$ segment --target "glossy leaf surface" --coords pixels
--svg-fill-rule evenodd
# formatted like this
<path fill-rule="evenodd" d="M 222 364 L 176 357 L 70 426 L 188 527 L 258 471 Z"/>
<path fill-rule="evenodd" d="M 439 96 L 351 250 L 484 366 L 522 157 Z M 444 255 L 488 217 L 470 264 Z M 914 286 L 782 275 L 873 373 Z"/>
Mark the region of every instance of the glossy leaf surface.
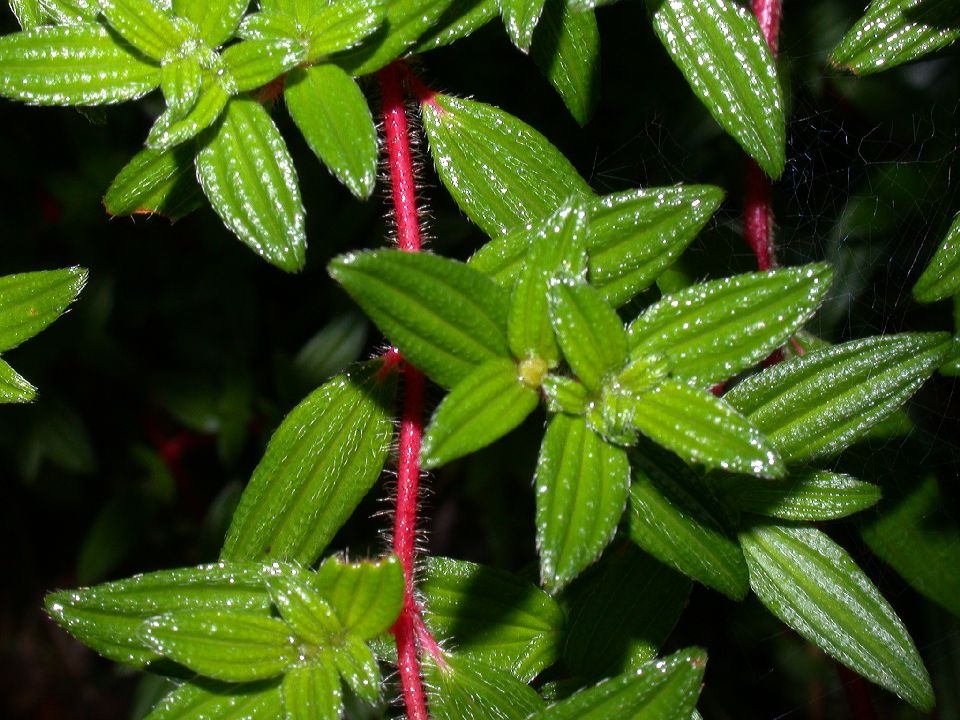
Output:
<path fill-rule="evenodd" d="M 626 360 L 627 352 L 627 337 L 620 318 L 591 286 L 556 284 L 548 290 L 550 320 L 565 359 L 579 380 L 591 391 L 599 391 L 608 375 L 622 367 Z"/>
<path fill-rule="evenodd" d="M 142 631 L 145 642 L 160 654 L 206 677 L 233 682 L 246 682 L 275 677 L 295 662 L 300 652 L 295 639 L 286 623 L 276 618 L 232 609 L 228 610 L 211 610 L 177 611 L 147 620 Z"/>
<path fill-rule="evenodd" d="M 342 716 L 342 689 L 339 675 L 331 657 L 327 655 L 317 660 L 293 668 L 284 675 L 281 687 L 285 720 L 336 720 Z"/>
<path fill-rule="evenodd" d="M 379 476 L 384 463 L 393 429 L 389 413 L 394 391 L 394 378 L 377 378 L 380 363 L 374 362 L 345 375 L 338 376 L 311 394 L 290 413 L 274 434 L 241 499 L 227 534 L 221 557 L 228 560 L 275 558 L 294 560 L 308 565 L 315 561 Z"/>
<path fill-rule="evenodd" d="M 706 653 L 698 648 L 680 651 L 662 660 L 651 660 L 635 670 L 604 681 L 593 687 L 585 689 L 533 716 L 530 720 L 606 720 L 611 717 L 626 720 L 679 720 L 690 717 L 694 712 L 706 663 Z"/>
<path fill-rule="evenodd" d="M 630 536 L 641 548 L 669 566 L 707 586 L 717 590 L 734 599 L 743 599 L 748 589 L 748 574 L 742 551 L 735 539 L 724 526 L 722 515 L 695 473 L 678 458 L 655 448 L 646 447 L 631 453 L 634 481 L 630 491 Z"/>
<path fill-rule="evenodd" d="M 165 151 L 145 149 L 136 154 L 120 172 L 108 189 L 104 198 L 104 205 L 108 213 L 115 216 L 125 216 L 141 214 L 158 214 L 174 222 L 201 206 L 204 200 L 195 176 L 193 147 L 179 146 Z"/>
<path fill-rule="evenodd" d="M 39 333 L 56 320 L 79 295 L 86 283 L 88 275 L 86 269 L 74 267 L 67 269 L 21 273 L 0 277 L 0 352 L 11 349 Z"/>
<path fill-rule="evenodd" d="M 941 243 L 923 273 L 914 286 L 912 291 L 914 298 L 921 302 L 929 303 L 938 301 L 960 293 L 960 214 L 954 220 L 945 239 Z"/>
<path fill-rule="evenodd" d="M 922 710 L 930 709 L 934 702 L 927 671 L 902 622 L 867 577 L 846 552 L 823 533 L 811 527 L 784 525 L 758 525 L 741 533 L 740 538 L 750 571 L 751 587 L 763 603 L 781 620 L 836 659 L 870 680 L 890 690 Z"/>
<path fill-rule="evenodd" d="M 170 15 L 164 13 L 152 0 L 96 0 L 102 12 L 112 28 L 132 46 L 145 55 L 156 60 L 161 60 L 169 53 L 176 51 L 187 38 L 186 33 L 174 23 Z"/>
<path fill-rule="evenodd" d="M 567 609 L 569 620 L 563 651 L 564 659 L 574 676 L 595 680 L 630 671 L 655 656 L 677 621 L 687 602 L 692 584 L 687 578 L 657 561 L 629 542 L 619 547 L 611 547 L 597 565 L 582 576 L 567 592 Z"/>
<path fill-rule="evenodd" d="M 750 12 L 734 0 L 646 0 L 656 32 L 695 93 L 706 106 L 717 121 L 772 178 L 780 177 L 785 161 L 785 122 L 780 86 L 774 61 L 756 20 Z"/>
<path fill-rule="evenodd" d="M 861 529 L 863 539 L 874 553 L 890 566 L 916 590 L 956 615 L 960 617 L 960 581 L 955 570 L 960 566 L 960 527 L 950 513 L 950 503 L 940 491 L 936 478 L 932 476 L 923 479 L 916 487 L 880 507 L 882 511 L 869 519 Z"/>
<path fill-rule="evenodd" d="M 422 465 L 427 469 L 438 467 L 487 446 L 517 427 L 539 404 L 539 396 L 535 389 L 528 386 L 521 380 L 516 362 L 507 358 L 489 360 L 478 367 L 455 386 L 436 410 L 423 441 L 421 453 Z"/>
<path fill-rule="evenodd" d="M 334 608 L 345 632 L 362 640 L 372 639 L 390 628 L 399 614 L 403 602 L 404 578 L 401 564 L 397 556 L 392 555 L 379 560 L 350 563 L 334 557 L 325 560 L 312 580 L 317 590 Z"/>
<path fill-rule="evenodd" d="M 67 26 L 42 26 L 31 30 L 0 37 L 0 96 L 35 105 L 100 105 L 125 101 L 143 96 L 160 84 L 160 67 L 144 59 L 98 24 Z M 51 47 L 57 47 L 57 53 L 50 53 Z"/>
<path fill-rule="evenodd" d="M 201 36 L 209 46 L 216 47 L 230 38 L 250 4 L 250 0 L 172 0 L 173 11 L 178 16 L 189 20 L 195 24 L 199 31 Z"/>
<path fill-rule="evenodd" d="M 667 380 L 651 390 L 625 403 L 624 410 L 628 417 L 627 422 L 644 435 L 688 461 L 735 472 L 742 472 L 763 477 L 781 477 L 785 472 L 783 464 L 771 443 L 749 419 L 745 418 L 726 402 L 715 397 L 712 393 L 681 382 Z"/>
<path fill-rule="evenodd" d="M 740 475 L 722 475 L 710 476 L 711 485 L 722 498 L 740 511 L 788 520 L 826 521 L 841 518 L 861 511 L 877 503 L 881 496 L 881 489 L 876 485 L 860 481 L 850 476 L 826 471 L 803 469 L 792 469 L 787 477 L 779 481 L 773 481 Z"/>
<path fill-rule="evenodd" d="M 340 68 L 331 64 L 321 64 L 293 72 L 287 79 L 284 97 L 292 117 L 312 150 L 337 178 L 358 198 L 366 198 L 372 193 L 376 180 L 378 146 L 375 127 L 367 101 L 356 82 Z"/>
<path fill-rule="evenodd" d="M 511 40 L 517 47 L 525 52 L 528 51 L 533 38 L 533 33 L 544 7 L 544 0 L 498 0 L 503 18 L 504 25 Z"/>
<path fill-rule="evenodd" d="M 83 643 L 114 661 L 141 667 L 157 659 L 157 655 L 141 640 L 140 629 L 146 619 L 169 612 L 202 609 L 228 608 L 269 614 L 271 604 L 266 585 L 267 577 L 287 569 L 256 563 L 219 563 L 189 568 L 153 572 L 88 588 L 52 593 L 45 600 L 46 610 L 54 620 Z"/>
<path fill-rule="evenodd" d="M 144 720 L 228 720 L 241 717 L 250 720 L 275 720 L 282 715 L 282 702 L 279 684 L 274 681 L 239 685 L 221 683 L 200 679 L 195 679 L 184 683 L 161 699 Z"/>
<path fill-rule="evenodd" d="M 384 23 L 389 3 L 379 0 L 349 0 L 325 5 L 315 5 L 311 10 L 312 16 L 304 22 L 309 50 L 307 60 L 311 62 L 333 53 L 354 47 Z"/>
<path fill-rule="evenodd" d="M 570 196 L 588 196 L 593 193 L 566 158 L 538 132 L 520 120 L 490 105 L 437 94 L 432 103 L 422 104 L 422 118 L 430 143 L 430 151 L 442 181 L 464 213 L 492 238 L 518 226 L 547 217 Z"/>
<path fill-rule="evenodd" d="M 423 253 L 383 250 L 345 255 L 333 260 L 328 268 L 331 274 L 410 361 L 436 382 L 446 387 L 452 387 L 465 378 L 478 365 L 492 359 L 509 357 L 507 338 L 508 293 L 477 270 L 450 259 Z"/>
<path fill-rule="evenodd" d="M 429 31 L 419 39 L 415 47 L 411 50 L 411 54 L 420 54 L 449 44 L 470 35 L 495 18 L 498 13 L 498 0 L 456 0 L 447 7 L 445 15 L 431 27 Z"/>
<path fill-rule="evenodd" d="M 477 660 L 446 653 L 443 665 L 428 657 L 424 663 L 424 673 L 427 684 L 431 689 L 429 703 L 432 718 L 439 720 L 461 720 L 468 718 L 479 720 L 523 720 L 543 707 L 543 701 L 533 689 L 506 672 L 484 664 Z"/>
<path fill-rule="evenodd" d="M 630 468 L 625 450 L 609 444 L 588 426 L 583 418 L 559 414 L 550 419 L 541 448 L 535 476 L 537 542 L 540 558 L 541 583 L 549 592 L 556 593 L 598 557 L 612 539 L 625 506 L 630 478 Z"/>
<path fill-rule="evenodd" d="M 197 55 L 191 54 L 184 57 L 173 57 L 162 63 L 161 68 L 161 88 L 171 116 L 178 119 L 186 115 L 196 102 L 199 95 L 203 77 L 203 69 Z"/>
<path fill-rule="evenodd" d="M 342 630 L 342 626 L 335 612 L 325 599 L 318 594 L 307 578 L 299 575 L 281 574 L 268 579 L 267 585 L 270 596 L 281 617 L 298 638 L 313 645 L 320 646 L 330 645 L 337 634 Z"/>
<path fill-rule="evenodd" d="M 740 383 L 724 397 L 765 434 L 784 460 L 798 462 L 835 454 L 847 446 L 906 401 L 937 368 L 950 348 L 951 340 L 944 332 L 871 337 L 821 349 L 770 368 Z"/>
<path fill-rule="evenodd" d="M 564 0 L 546 0 L 540 21 L 533 35 L 533 41 L 530 53 L 534 62 L 558 92 L 570 113 L 580 125 L 585 125 L 590 119 L 599 100 L 600 90 L 600 38 L 596 20 L 592 12 L 574 9 Z"/>
<path fill-rule="evenodd" d="M 911 61 L 950 45 L 960 37 L 960 11 L 951 0 L 873 0 L 860 20 L 844 37 L 833 53 L 831 62 L 859 74 L 870 74 Z"/>
<path fill-rule="evenodd" d="M 171 107 L 157 118 L 148 135 L 146 144 L 149 149 L 165 150 L 194 138 L 213 124 L 220 116 L 230 99 L 230 94 L 221 77 L 214 72 L 205 72 L 202 78 L 198 96 L 189 111 L 182 115 Z"/>
<path fill-rule="evenodd" d="M 213 139 L 201 149 L 196 158 L 197 176 L 211 204 L 229 229 L 260 256 L 283 270 L 296 271 L 304 265 L 306 244 L 304 211 L 301 201 L 296 172 L 284 141 L 266 110 L 251 98 L 235 98 L 230 102 Z"/>
<path fill-rule="evenodd" d="M 344 681 L 359 698 L 368 704 L 376 704 L 381 698 L 381 674 L 376 658 L 368 645 L 357 638 L 349 636 L 331 652 L 333 662 Z"/>
<path fill-rule="evenodd" d="M 264 86 L 293 68 L 305 59 L 305 52 L 294 43 L 283 40 L 246 40 L 232 45 L 225 49 L 221 55 L 223 65 L 232 82 L 232 94 L 247 92 Z"/>
<path fill-rule="evenodd" d="M 725 380 L 766 358 L 808 320 L 819 306 L 830 284 L 832 272 L 826 263 L 807 266 L 744 274 L 699 284 L 666 296 L 651 306 L 629 325 L 628 332 L 631 358 L 662 352 L 670 362 L 672 376 L 703 387 Z"/>
<path fill-rule="evenodd" d="M 20 375 L 5 361 L 0 358 L 0 403 L 25 403 L 33 401 L 36 396 L 36 388 Z"/>
<path fill-rule="evenodd" d="M 423 577 L 419 589 L 427 599 L 425 619 L 432 632 L 442 639 L 450 639 L 455 643 L 458 656 L 473 659 L 511 673 L 522 682 L 528 682 L 558 659 L 565 615 L 555 601 L 536 586 L 502 570 L 442 557 L 427 557 Z"/>

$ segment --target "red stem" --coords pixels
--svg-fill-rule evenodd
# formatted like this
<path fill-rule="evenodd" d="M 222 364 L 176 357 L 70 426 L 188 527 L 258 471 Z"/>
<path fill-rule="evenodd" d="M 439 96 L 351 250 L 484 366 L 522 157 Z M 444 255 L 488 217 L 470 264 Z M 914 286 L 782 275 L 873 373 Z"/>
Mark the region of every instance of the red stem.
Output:
<path fill-rule="evenodd" d="M 421 450 L 425 380 L 421 371 L 408 364 L 404 364 L 403 411 L 399 439 L 398 483 L 393 532 L 393 548 L 403 567 L 405 578 L 404 607 L 392 629 L 397 647 L 399 677 L 408 720 L 428 720 L 426 697 L 422 679 L 418 642 L 435 657 L 439 649 L 423 623 L 414 592 Z M 414 253 L 421 249 L 421 236 L 414 170 L 404 95 L 404 80 L 408 73 L 403 63 L 394 63 L 378 73 L 382 94 L 382 108 L 398 248 Z M 386 357 L 385 366 L 395 367 L 400 363 L 399 352 L 391 348 Z"/>

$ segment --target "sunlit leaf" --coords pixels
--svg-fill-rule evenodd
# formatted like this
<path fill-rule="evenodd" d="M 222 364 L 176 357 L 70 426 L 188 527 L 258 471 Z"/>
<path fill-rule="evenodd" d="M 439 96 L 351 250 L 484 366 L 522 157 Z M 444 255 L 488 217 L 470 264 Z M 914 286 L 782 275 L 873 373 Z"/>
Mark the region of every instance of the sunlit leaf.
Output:
<path fill-rule="evenodd" d="M 183 57 L 173 57 L 164 62 L 161 67 L 161 88 L 170 113 L 172 118 L 180 119 L 188 113 L 196 103 L 199 96 L 203 78 L 203 69 L 197 55 L 190 54 Z"/>
<path fill-rule="evenodd" d="M 390 628 L 399 614 L 402 606 L 404 593 L 404 577 L 401 563 L 396 556 L 392 555 L 376 561 L 365 561 L 350 563 L 333 556 L 325 560 L 312 580 L 316 589 L 334 608 L 345 632 L 362 640 L 374 638 Z"/>
<path fill-rule="evenodd" d="M 428 32 L 420 38 L 416 46 L 412 49 L 411 54 L 420 54 L 449 44 L 472 34 L 497 16 L 498 12 L 498 0 L 455 0 L 448 8 L 444 18 L 434 24 Z"/>
<path fill-rule="evenodd" d="M 0 37 L 0 95 L 26 103 L 40 105 L 98 105 L 121 102 L 143 96 L 160 84 L 160 66 L 147 61 L 99 24 L 67 26 L 42 26 L 31 30 Z M 57 53 L 51 53 L 51 48 L 57 48 Z"/>
<path fill-rule="evenodd" d="M 202 77 L 198 96 L 187 113 L 182 115 L 172 107 L 159 116 L 149 132 L 146 142 L 147 148 L 155 150 L 165 150 L 190 140 L 209 127 L 219 118 L 230 99 L 230 94 L 223 83 L 223 78 L 213 72 L 205 72 Z"/>
<path fill-rule="evenodd" d="M 276 266 L 288 271 L 300 270 L 305 262 L 305 220 L 295 168 L 284 141 L 265 108 L 251 98 L 237 97 L 230 102 L 214 137 L 201 149 L 196 158 L 197 176 L 212 206 L 230 230 L 259 255 Z"/>
<path fill-rule="evenodd" d="M 280 574 L 267 579 L 268 591 L 283 620 L 299 639 L 318 646 L 330 645 L 343 628 L 335 612 L 328 602 L 316 592 L 308 579 L 300 575 Z"/>
<path fill-rule="evenodd" d="M 183 28 L 175 23 L 170 15 L 162 12 L 152 0 L 97 0 L 101 11 L 112 28 L 132 46 L 149 57 L 159 61 L 168 54 L 176 50 L 189 38 Z"/>
<path fill-rule="evenodd" d="M 42 331 L 57 319 L 78 296 L 86 284 L 88 273 L 84 268 L 74 267 L 66 269 L 21 273 L 0 277 L 0 352 L 11 349 Z"/>
<path fill-rule="evenodd" d="M 612 539 L 625 507 L 630 476 L 630 468 L 625 450 L 609 444 L 588 426 L 583 418 L 560 414 L 551 418 L 541 447 L 535 478 L 537 541 L 540 558 L 541 582 L 552 594 L 558 591 L 596 559 Z"/>
<path fill-rule="evenodd" d="M 590 196 L 591 190 L 565 157 L 538 132 L 518 119 L 490 105 L 436 94 L 433 101 L 422 104 L 422 118 L 430 143 L 430 151 L 442 181 L 465 214 L 492 238 L 520 225 L 545 218 L 571 196 Z"/>
<path fill-rule="evenodd" d="M 308 49 L 307 60 L 312 62 L 324 56 L 354 47 L 383 24 L 387 16 L 389 3 L 382 0 L 346 0 L 325 5 L 317 3 L 313 7 L 309 19 L 304 18 L 303 23 Z"/>
<path fill-rule="evenodd" d="M 504 25 L 511 40 L 517 47 L 525 52 L 529 50 L 533 37 L 533 33 L 544 7 L 544 0 L 499 0 L 500 9 L 503 19 Z"/>
<path fill-rule="evenodd" d="M 241 499 L 232 521 L 221 555 L 226 560 L 273 558 L 295 560 L 308 565 L 315 561 L 380 475 L 393 431 L 389 412 L 395 386 L 393 377 L 378 378 L 380 363 L 373 362 L 348 374 L 336 377 L 310 395 L 291 412 L 274 434 Z"/>
<path fill-rule="evenodd" d="M 769 368 L 738 385 L 724 397 L 751 421 L 770 441 L 785 461 L 794 462 L 829 456 L 842 450 L 905 402 L 936 369 L 950 349 L 951 339 L 946 333 L 919 333 L 865 338 L 821 349 Z"/>
<path fill-rule="evenodd" d="M 342 689 L 339 675 L 331 657 L 327 654 L 308 663 L 290 669 L 284 676 L 281 687 L 284 709 L 284 720 L 335 720 L 342 716 Z"/>
<path fill-rule="evenodd" d="M 172 6 L 175 14 L 194 23 L 200 32 L 200 36 L 212 47 L 216 47 L 230 38 L 250 4 L 250 0 L 172 0 Z"/>
<path fill-rule="evenodd" d="M 504 571 L 471 563 L 436 556 L 426 558 L 423 578 L 418 588 L 426 599 L 425 621 L 438 638 L 449 639 L 455 643 L 458 656 L 474 659 L 499 669 L 508 671 L 526 683 L 557 660 L 564 622 L 563 612 L 552 598 L 534 585 Z"/>
<path fill-rule="evenodd" d="M 646 0 L 656 32 L 695 93 L 706 106 L 717 121 L 771 177 L 780 177 L 785 161 L 785 129 L 783 103 L 774 61 L 754 15 L 735 0 Z"/>
<path fill-rule="evenodd" d="M 305 59 L 304 51 L 294 43 L 284 40 L 246 40 L 232 45 L 224 50 L 221 56 L 225 71 L 229 73 L 236 94 L 256 89 L 269 83 L 293 68 Z"/>
<path fill-rule="evenodd" d="M 804 637 L 859 674 L 888 689 L 923 711 L 933 707 L 933 695 L 927 671 L 901 620 L 850 556 L 822 532 L 809 526 L 757 525 L 740 533 L 740 538 L 750 571 L 751 587 L 760 599 L 774 614 Z"/>
<path fill-rule="evenodd" d="M 334 259 L 328 268 L 330 273 L 412 363 L 440 385 L 450 388 L 465 378 L 477 366 L 491 359 L 510 357 L 507 342 L 507 317 L 509 304 L 507 292 L 484 275 L 468 266 L 450 259 L 423 253 L 384 250 L 350 254 Z"/>

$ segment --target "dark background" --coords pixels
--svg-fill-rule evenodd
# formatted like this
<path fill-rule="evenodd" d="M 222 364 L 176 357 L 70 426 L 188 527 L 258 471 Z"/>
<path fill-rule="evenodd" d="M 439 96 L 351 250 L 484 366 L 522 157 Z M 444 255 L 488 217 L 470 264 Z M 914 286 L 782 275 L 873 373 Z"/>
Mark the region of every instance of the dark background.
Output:
<path fill-rule="evenodd" d="M 325 274 L 327 259 L 350 248 L 380 246 L 388 235 L 383 192 L 365 205 L 352 199 L 313 158 L 281 107 L 276 116 L 295 158 L 308 213 L 308 267 L 295 277 L 266 266 L 229 234 L 208 208 L 172 225 L 160 219 L 108 219 L 100 203 L 104 189 L 142 142 L 162 100 L 155 94 L 141 102 L 109 110 L 94 122 L 73 109 L 29 108 L 0 100 L 0 274 L 78 264 L 90 269 L 90 283 L 70 314 L 10 356 L 10 361 L 41 390 L 37 404 L 0 407 L 0 538 L 4 560 L 0 569 L 0 717 L 119 718 L 142 715 L 158 685 L 95 656 L 47 621 L 40 608 L 45 591 L 214 559 L 234 504 L 279 419 L 310 390 L 349 361 L 371 355 L 382 342 Z M 861 11 L 863 2 L 786 1 L 780 61 L 789 105 L 787 171 L 776 187 L 779 256 L 785 264 L 823 259 L 836 263 L 838 281 L 815 329 L 831 341 L 906 329 L 951 329 L 949 304 L 919 307 L 910 301 L 909 289 L 960 206 L 957 180 L 958 51 L 859 81 L 827 68 L 828 52 Z M 497 22 L 457 45 L 422 56 L 417 70 L 434 87 L 498 105 L 536 127 L 564 151 L 598 192 L 678 182 L 714 183 L 727 190 L 727 201 L 683 260 L 695 278 L 752 269 L 752 257 L 739 237 L 743 158 L 692 95 L 649 27 L 640 3 L 626 2 L 598 11 L 603 42 L 602 95 L 594 121 L 581 130 L 529 60 L 512 48 Z M 852 714 L 847 701 L 866 691 L 880 718 L 917 717 L 891 695 L 839 674 L 835 664 L 785 628 L 752 599 L 737 605 L 699 587 L 668 645 L 701 644 L 711 652 L 701 709 L 707 718 L 870 718 Z M 532 418 L 523 429 L 474 458 L 454 464 L 431 478 L 426 541 L 430 551 L 519 570 L 535 561 L 530 483 L 542 417 Z M 958 414 L 955 380 L 937 377 L 919 396 L 912 411 L 925 436 L 893 441 L 851 460 L 859 473 L 893 493 L 932 470 L 956 509 Z M 855 521 L 831 524 L 831 533 L 851 550 L 905 619 L 934 677 L 941 718 L 960 718 L 960 624 L 921 597 L 859 545 Z M 464 258 L 485 240 L 446 197 L 425 154 L 421 158 L 432 248 Z M 382 548 L 388 492 L 377 487 L 333 545 L 359 555 Z M 374 81 L 365 83 L 372 105 L 379 103 Z M 16 29 L 11 15 L 3 13 L 3 32 Z"/>

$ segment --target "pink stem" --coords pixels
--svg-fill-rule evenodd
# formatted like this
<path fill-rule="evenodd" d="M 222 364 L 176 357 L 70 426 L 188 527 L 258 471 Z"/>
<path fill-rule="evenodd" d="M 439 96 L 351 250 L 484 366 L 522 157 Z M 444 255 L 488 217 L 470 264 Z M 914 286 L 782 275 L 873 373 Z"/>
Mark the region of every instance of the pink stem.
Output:
<path fill-rule="evenodd" d="M 428 720 L 427 702 L 422 677 L 418 641 L 432 654 L 436 643 L 423 623 L 414 592 L 421 450 L 425 381 L 423 372 L 408 364 L 404 364 L 403 413 L 399 437 L 398 483 L 393 532 L 393 548 L 403 567 L 405 578 L 404 604 L 400 616 L 392 628 L 397 647 L 399 676 L 408 720 Z M 398 248 L 414 253 L 421 249 L 421 235 L 415 177 L 406 112 L 403 81 L 408 72 L 402 63 L 394 63 L 378 73 L 382 94 L 382 107 Z M 402 360 L 395 348 L 386 353 L 385 366 L 397 367 Z"/>

